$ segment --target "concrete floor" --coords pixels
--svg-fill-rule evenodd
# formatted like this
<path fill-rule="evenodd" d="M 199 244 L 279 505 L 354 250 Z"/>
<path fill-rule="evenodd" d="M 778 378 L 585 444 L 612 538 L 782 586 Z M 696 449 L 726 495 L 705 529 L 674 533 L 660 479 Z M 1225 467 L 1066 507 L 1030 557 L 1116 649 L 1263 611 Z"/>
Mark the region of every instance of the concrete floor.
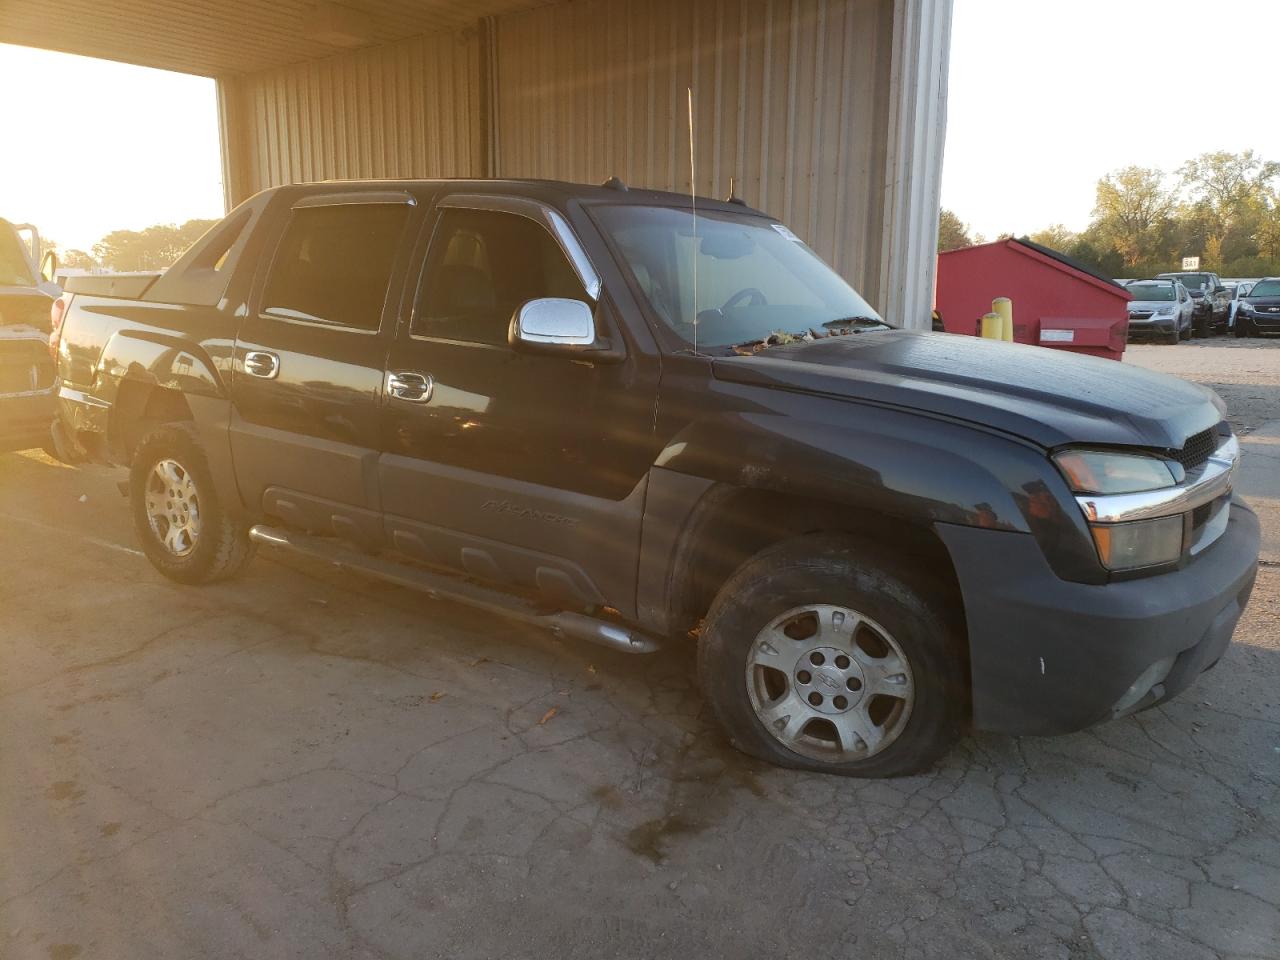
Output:
<path fill-rule="evenodd" d="M 309 564 L 259 557 L 241 582 L 199 590 L 164 582 L 137 553 L 113 474 L 68 470 L 31 453 L 0 458 L 0 958 L 7 960 L 230 958 L 653 958 L 722 957 L 1091 958 L 1182 960 L 1280 957 L 1280 567 L 1263 566 L 1251 607 L 1225 660 L 1172 706 L 1058 740 L 971 736 L 930 775 L 889 782 L 849 781 L 770 769 L 727 750 L 703 713 L 687 648 L 639 659 L 580 645 Z M 1133 362 L 1188 362 L 1202 380 L 1220 376 L 1212 348 L 1185 346 L 1132 351 Z M 1264 360 L 1279 375 L 1280 345 Z"/>

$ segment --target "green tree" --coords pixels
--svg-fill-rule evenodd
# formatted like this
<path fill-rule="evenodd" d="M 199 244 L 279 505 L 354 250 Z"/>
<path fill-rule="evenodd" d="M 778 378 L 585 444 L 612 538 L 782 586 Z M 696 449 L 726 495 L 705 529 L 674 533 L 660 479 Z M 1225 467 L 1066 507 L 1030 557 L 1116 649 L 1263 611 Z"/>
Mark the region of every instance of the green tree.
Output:
<path fill-rule="evenodd" d="M 1099 240 L 1119 254 L 1126 268 L 1156 254 L 1156 245 L 1177 210 L 1177 201 L 1175 193 L 1166 187 L 1164 174 L 1158 169 L 1130 166 L 1106 175 L 1097 182 L 1093 228 Z"/>
<path fill-rule="evenodd" d="M 1043 246 L 1065 253 L 1078 239 L 1078 234 L 1070 230 L 1064 225 L 1059 223 L 1050 226 L 1029 235 L 1029 239 Z"/>
<path fill-rule="evenodd" d="M 1280 163 L 1263 160 L 1250 149 L 1238 154 L 1222 151 L 1205 153 L 1185 163 L 1178 171 L 1183 186 L 1189 193 L 1192 204 L 1203 208 L 1214 228 L 1214 236 L 1222 238 L 1237 219 L 1266 204 L 1274 180 L 1280 176 Z"/>
<path fill-rule="evenodd" d="M 67 268 L 91 270 L 99 267 L 98 263 L 88 252 L 72 248 L 60 257 L 61 264 Z"/>
<path fill-rule="evenodd" d="M 942 209 L 940 213 L 939 222 L 938 251 L 942 252 L 972 246 L 973 242 L 968 232 L 968 228 L 953 211 Z"/>
<path fill-rule="evenodd" d="M 193 243 L 217 221 L 211 220 L 189 220 L 180 226 L 172 224 L 156 224 L 140 231 L 118 230 L 108 234 L 93 246 L 93 257 L 104 266 L 117 271 L 151 271 L 166 269 Z"/>

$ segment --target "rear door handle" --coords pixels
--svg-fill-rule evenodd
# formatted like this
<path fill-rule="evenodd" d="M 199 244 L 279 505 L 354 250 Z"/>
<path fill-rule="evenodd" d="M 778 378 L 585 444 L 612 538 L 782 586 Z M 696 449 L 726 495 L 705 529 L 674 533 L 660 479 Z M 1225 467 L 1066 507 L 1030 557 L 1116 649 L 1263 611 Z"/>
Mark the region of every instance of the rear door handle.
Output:
<path fill-rule="evenodd" d="M 411 372 L 389 372 L 387 378 L 387 391 L 392 398 L 415 403 L 425 403 L 430 400 L 433 392 L 434 384 L 433 378 L 429 375 Z"/>
<path fill-rule="evenodd" d="M 246 373 L 252 376 L 264 379 L 273 379 L 278 376 L 280 369 L 279 357 L 273 353 L 265 351 L 247 351 L 244 356 L 244 368 Z"/>

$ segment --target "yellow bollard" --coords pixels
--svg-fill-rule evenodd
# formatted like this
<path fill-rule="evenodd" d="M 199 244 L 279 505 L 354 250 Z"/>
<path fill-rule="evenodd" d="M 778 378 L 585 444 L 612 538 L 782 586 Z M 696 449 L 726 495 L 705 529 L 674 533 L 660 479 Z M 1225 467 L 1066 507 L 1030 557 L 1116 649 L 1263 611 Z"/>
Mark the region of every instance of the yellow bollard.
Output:
<path fill-rule="evenodd" d="M 1002 331 L 1001 340 L 1013 342 L 1012 302 L 1008 297 L 997 297 L 992 302 L 992 311 L 1001 317 L 1002 323 Z"/>
<path fill-rule="evenodd" d="M 997 313 L 989 313 L 983 316 L 981 323 L 981 335 L 983 339 L 1003 340 L 1003 320 Z"/>

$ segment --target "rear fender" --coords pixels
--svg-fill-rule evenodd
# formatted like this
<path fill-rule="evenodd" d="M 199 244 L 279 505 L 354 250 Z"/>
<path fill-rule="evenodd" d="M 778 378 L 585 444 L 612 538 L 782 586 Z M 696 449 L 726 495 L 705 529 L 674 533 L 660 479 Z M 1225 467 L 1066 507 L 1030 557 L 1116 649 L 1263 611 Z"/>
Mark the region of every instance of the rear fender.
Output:
<path fill-rule="evenodd" d="M 122 331 L 111 335 L 104 347 L 99 364 L 100 397 L 109 401 L 124 381 L 135 381 L 192 396 L 223 398 L 227 396 L 226 384 L 210 357 L 201 347 L 183 338 L 145 331 Z"/>

